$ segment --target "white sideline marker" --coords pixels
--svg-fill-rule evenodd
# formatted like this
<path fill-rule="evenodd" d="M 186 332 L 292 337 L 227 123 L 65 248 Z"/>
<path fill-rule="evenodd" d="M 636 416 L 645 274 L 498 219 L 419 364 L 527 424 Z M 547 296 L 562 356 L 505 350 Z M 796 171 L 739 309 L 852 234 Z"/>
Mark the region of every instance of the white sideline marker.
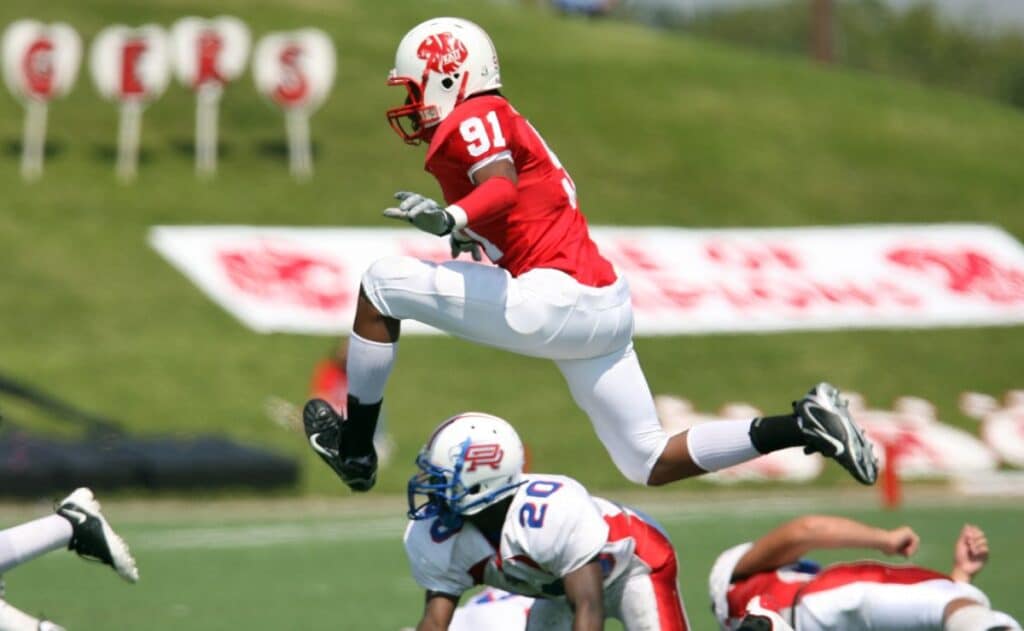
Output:
<path fill-rule="evenodd" d="M 244 70 L 249 53 L 251 38 L 249 28 L 236 17 L 220 16 L 209 20 L 197 17 L 186 17 L 175 22 L 171 29 L 174 69 L 179 82 L 196 92 L 195 167 L 199 176 L 210 177 L 216 173 L 217 165 L 219 104 L 227 83 L 237 79 Z"/>
<path fill-rule="evenodd" d="M 2 36 L 3 72 L 5 81 L 11 93 L 25 104 L 26 110 L 22 137 L 21 174 L 24 180 L 36 180 L 42 175 L 45 156 L 45 144 L 49 100 L 66 95 L 73 87 L 81 61 L 81 39 L 72 27 L 63 23 L 44 24 L 33 20 L 19 20 L 9 24 Z"/>
<path fill-rule="evenodd" d="M 149 24 L 137 28 L 115 25 L 103 29 L 94 40 L 90 52 L 90 67 L 96 87 L 103 97 L 119 102 L 119 122 L 116 172 L 122 181 L 132 181 L 136 176 L 141 135 L 142 113 L 145 105 L 159 97 L 166 88 L 170 74 L 167 35 L 161 26 Z"/>
<path fill-rule="evenodd" d="M 256 45 L 253 62 L 254 80 L 258 91 L 284 111 L 290 170 L 295 179 L 308 180 L 313 175 L 313 161 L 309 119 L 313 111 L 322 104 L 330 92 L 336 73 L 336 54 L 334 46 L 328 35 L 318 29 L 308 28 L 290 32 L 267 33 Z"/>

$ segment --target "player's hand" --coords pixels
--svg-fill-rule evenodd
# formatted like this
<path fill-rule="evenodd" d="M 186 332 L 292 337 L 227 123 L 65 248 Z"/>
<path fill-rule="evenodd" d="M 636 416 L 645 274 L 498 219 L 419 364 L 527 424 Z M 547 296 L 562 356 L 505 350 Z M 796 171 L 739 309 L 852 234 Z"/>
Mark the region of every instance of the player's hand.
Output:
<path fill-rule="evenodd" d="M 918 550 L 920 538 L 909 526 L 903 526 L 887 532 L 882 545 L 881 551 L 886 554 L 891 555 L 900 555 L 904 557 L 910 557 Z"/>
<path fill-rule="evenodd" d="M 482 261 L 482 255 L 479 244 L 475 241 L 465 236 L 462 232 L 457 230 L 452 232 L 449 238 L 451 253 L 451 257 L 455 259 L 465 252 L 470 252 L 473 260 L 478 262 Z"/>
<path fill-rule="evenodd" d="M 402 191 L 395 193 L 394 197 L 400 201 L 399 207 L 386 208 L 383 212 L 383 216 L 395 219 L 408 221 L 420 230 L 439 236 L 447 235 L 452 231 L 455 221 L 451 214 L 434 200 L 415 193 Z"/>
<path fill-rule="evenodd" d="M 983 531 L 974 525 L 968 524 L 963 527 L 954 549 L 954 568 L 960 570 L 971 577 L 981 571 L 987 561 L 989 554 L 989 549 L 987 539 Z"/>

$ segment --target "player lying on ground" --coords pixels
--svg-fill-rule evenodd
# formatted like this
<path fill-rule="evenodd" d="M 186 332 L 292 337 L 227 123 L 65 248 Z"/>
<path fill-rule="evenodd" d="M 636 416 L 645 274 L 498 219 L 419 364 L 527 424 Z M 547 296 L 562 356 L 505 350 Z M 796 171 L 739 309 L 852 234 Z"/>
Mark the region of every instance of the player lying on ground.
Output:
<path fill-rule="evenodd" d="M 676 556 L 669 540 L 656 524 L 627 508 L 589 494 L 580 483 L 567 476 L 523 473 L 523 444 L 513 428 L 502 419 L 482 413 L 466 413 L 449 418 L 436 429 L 416 460 L 419 472 L 410 479 L 408 489 L 410 523 L 405 534 L 405 545 L 414 578 L 426 591 L 426 603 L 417 631 L 448 630 L 461 595 L 475 585 L 484 584 L 538 599 L 529 612 L 527 630 L 548 629 L 601 630 L 607 617 L 620 620 L 628 631 L 683 631 L 689 628 L 678 591 Z"/>
<path fill-rule="evenodd" d="M 374 486 L 377 464 L 373 437 L 384 390 L 396 357 L 401 319 L 418 320 L 463 339 L 533 357 L 553 360 L 620 471 L 635 483 L 658 485 L 738 464 L 774 450 L 800 445 L 835 459 L 862 483 L 873 484 L 878 470 L 870 448 L 832 386 L 821 384 L 794 405 L 794 413 L 746 421 L 707 423 L 670 438 L 660 426 L 648 384 L 632 344 L 633 318 L 629 287 L 591 240 L 586 220 L 579 209 L 572 179 L 535 129 L 504 99 L 495 47 L 481 27 L 460 18 L 436 18 L 414 27 L 400 42 L 389 84 L 406 88 L 406 104 L 387 112 L 393 127 L 409 143 L 427 142 L 426 169 L 438 179 L 447 206 L 408 191 L 396 194 L 401 206 L 385 210 L 385 216 L 407 221 L 421 230 L 450 239 L 453 257 L 470 250 L 478 261 L 481 246 L 495 266 L 459 260 L 440 264 L 403 256 L 383 258 L 370 265 L 362 280 L 347 362 L 349 395 L 345 422 L 326 407 L 310 410 L 311 445 L 352 489 L 363 492 Z"/>
<path fill-rule="evenodd" d="M 884 530 L 844 518 L 825 516 L 805 516 L 785 523 L 754 542 L 738 545 L 720 554 L 711 571 L 709 583 L 714 613 L 723 629 L 737 629 L 751 604 L 777 613 L 799 631 L 853 631 L 873 629 L 896 631 L 975 631 L 1020 630 L 1018 623 L 1004 613 L 992 611 L 987 597 L 969 582 L 985 565 L 989 551 L 984 533 L 975 526 L 965 525 L 954 547 L 954 566 L 949 575 L 920 567 L 906 565 L 896 566 L 870 561 L 832 564 L 822 568 L 802 557 L 813 550 L 842 548 L 878 550 L 886 554 L 909 557 L 918 549 L 919 537 L 908 527 Z M 787 628 L 749 621 L 745 630 Z"/>
<path fill-rule="evenodd" d="M 55 514 L 0 531 L 0 575 L 13 568 L 50 551 L 65 547 L 88 559 L 100 561 L 114 568 L 121 577 L 130 582 L 137 582 L 139 577 L 135 561 L 124 542 L 113 530 L 100 511 L 100 505 L 88 488 L 79 488 L 58 504 Z M 0 631 L 61 631 L 62 627 L 47 621 L 41 621 L 0 600 Z M 3 597 L 3 584 L 0 580 L 0 597 Z"/>

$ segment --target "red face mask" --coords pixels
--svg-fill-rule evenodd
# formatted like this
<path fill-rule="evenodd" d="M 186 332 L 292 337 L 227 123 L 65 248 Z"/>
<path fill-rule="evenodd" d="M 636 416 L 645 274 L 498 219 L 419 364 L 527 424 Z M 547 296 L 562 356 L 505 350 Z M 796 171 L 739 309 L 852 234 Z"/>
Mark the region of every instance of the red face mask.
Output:
<path fill-rule="evenodd" d="M 405 86 L 407 94 L 404 104 L 387 110 L 387 118 L 392 129 L 408 144 L 415 145 L 429 138 L 429 134 L 435 124 L 440 121 L 440 117 L 435 106 L 425 106 L 422 101 L 422 90 L 419 84 L 410 79 L 404 78 L 388 78 L 388 86 Z"/>

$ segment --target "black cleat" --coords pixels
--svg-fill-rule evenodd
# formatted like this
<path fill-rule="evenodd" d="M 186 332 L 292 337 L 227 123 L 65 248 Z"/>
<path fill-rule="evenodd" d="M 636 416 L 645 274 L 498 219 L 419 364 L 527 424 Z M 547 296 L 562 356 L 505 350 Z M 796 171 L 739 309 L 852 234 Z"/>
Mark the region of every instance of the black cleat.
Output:
<path fill-rule="evenodd" d="M 878 472 L 878 464 L 873 452 L 873 445 L 854 422 L 848 410 L 846 401 L 840 399 L 838 388 L 826 382 L 821 382 L 811 389 L 807 395 L 792 404 L 806 442 L 805 453 L 817 452 L 838 462 L 859 482 L 866 485 L 875 484 Z"/>
<path fill-rule="evenodd" d="M 344 419 L 323 399 L 311 399 L 305 405 L 303 411 L 303 421 L 305 433 L 311 447 L 351 490 L 358 492 L 367 492 L 375 485 L 378 462 L 377 456 L 373 448 L 366 455 L 344 457 L 340 453 L 340 446 L 344 431 Z"/>
<path fill-rule="evenodd" d="M 84 558 L 99 561 L 112 567 L 123 579 L 134 583 L 140 579 L 136 563 L 123 539 L 115 533 L 101 513 L 100 505 L 90 489 L 83 487 L 76 490 L 62 501 L 56 508 L 56 513 L 71 523 L 72 535 L 68 548 Z"/>

